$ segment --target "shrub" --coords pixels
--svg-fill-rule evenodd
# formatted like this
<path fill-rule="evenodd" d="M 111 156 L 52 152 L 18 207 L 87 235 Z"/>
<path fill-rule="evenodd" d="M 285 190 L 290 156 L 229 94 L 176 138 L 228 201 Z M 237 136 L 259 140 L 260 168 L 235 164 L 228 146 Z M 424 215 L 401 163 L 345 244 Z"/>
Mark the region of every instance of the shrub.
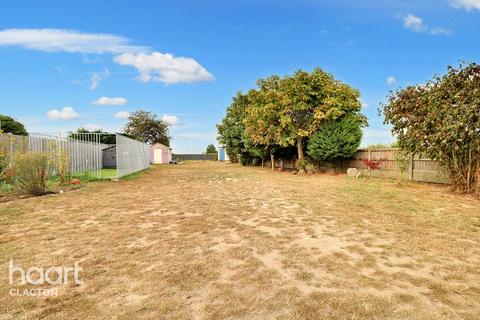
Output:
<path fill-rule="evenodd" d="M 339 159 L 351 158 L 355 153 L 361 142 L 362 135 L 361 126 L 361 122 L 354 116 L 347 116 L 338 121 L 332 121 L 326 124 L 309 139 L 307 147 L 307 152 L 313 159 L 321 161 L 333 161 Z"/>
<path fill-rule="evenodd" d="M 20 154 L 15 157 L 14 165 L 15 175 L 15 183 L 19 188 L 28 193 L 34 195 L 42 195 L 48 193 L 47 183 L 49 176 L 48 156 L 44 154 L 35 152 L 29 152 L 31 153 Z"/>
<path fill-rule="evenodd" d="M 472 193 L 479 187 L 480 165 L 480 136 L 479 132 L 480 124 L 479 108 L 480 94 L 480 65 L 473 63 L 465 66 L 461 64 L 459 68 L 449 67 L 446 74 L 442 76 L 435 76 L 431 81 L 415 86 L 409 86 L 392 93 L 388 96 L 388 102 L 382 107 L 385 118 L 385 123 L 392 125 L 392 133 L 397 137 L 399 145 L 408 155 L 418 155 L 438 160 L 449 176 L 450 183 L 457 192 Z"/>
<path fill-rule="evenodd" d="M 317 166 L 313 163 L 308 163 L 305 167 L 306 171 L 309 173 L 316 173 L 318 170 Z"/>
<path fill-rule="evenodd" d="M 240 156 L 240 163 L 242 166 L 246 166 L 250 165 L 252 161 L 252 157 L 247 153 L 242 153 Z"/>
<path fill-rule="evenodd" d="M 372 170 L 377 170 L 381 169 L 381 160 L 365 160 L 367 159 L 363 160 L 364 165 L 368 168 Z"/>
<path fill-rule="evenodd" d="M 299 170 L 301 172 L 305 172 L 310 165 L 312 164 L 310 160 L 308 158 L 304 158 L 302 159 L 297 159 L 295 162 L 295 168 Z"/>
<path fill-rule="evenodd" d="M 0 154 L 0 181 L 4 180 L 5 178 L 4 176 L 8 170 L 8 167 L 7 154 Z"/>

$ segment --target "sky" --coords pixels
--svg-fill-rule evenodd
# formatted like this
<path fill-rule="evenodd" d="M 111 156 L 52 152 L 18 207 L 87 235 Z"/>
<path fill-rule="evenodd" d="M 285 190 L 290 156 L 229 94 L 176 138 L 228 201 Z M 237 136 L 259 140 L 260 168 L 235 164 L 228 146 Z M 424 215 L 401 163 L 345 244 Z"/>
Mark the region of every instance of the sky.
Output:
<path fill-rule="evenodd" d="M 288 75 L 299 69 L 311 71 L 318 66 L 360 91 L 364 114 L 368 117 L 370 126 L 364 130 L 363 145 L 392 142 L 393 138 L 377 110 L 390 91 L 412 84 L 420 84 L 445 71 L 448 65 L 458 65 L 461 61 L 480 62 L 480 0 L 383 0 L 303 0 L 289 1 L 277 0 L 107 1 L 37 1 L 3 0 L 0 4 L 0 114 L 10 115 L 24 123 L 30 132 L 65 132 L 81 127 L 116 132 L 120 131 L 130 113 L 136 110 L 151 111 L 170 124 L 173 151 L 177 153 L 196 153 L 204 151 L 209 142 L 216 144 L 216 127 L 235 93 L 253 88 L 257 79 L 273 75 Z"/>

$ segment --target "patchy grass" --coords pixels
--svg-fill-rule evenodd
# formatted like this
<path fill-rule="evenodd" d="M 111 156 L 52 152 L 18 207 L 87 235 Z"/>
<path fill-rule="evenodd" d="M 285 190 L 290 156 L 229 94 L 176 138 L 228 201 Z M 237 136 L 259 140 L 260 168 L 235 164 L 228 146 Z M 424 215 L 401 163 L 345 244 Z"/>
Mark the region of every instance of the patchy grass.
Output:
<path fill-rule="evenodd" d="M 11 184 L 5 183 L 7 182 L 0 181 L 0 198 L 7 195 L 8 194 L 12 191 L 13 187 L 12 188 Z"/>
<path fill-rule="evenodd" d="M 469 197 L 453 195 L 441 186 L 375 179 L 350 179 L 342 175 L 299 175 L 211 162 L 193 162 L 180 165 L 159 165 L 135 177 L 106 184 L 94 182 L 74 192 L 13 201 L 0 205 L 0 286 L 0 318 L 103 319 L 111 318 L 192 319 L 476 319 L 480 313 L 480 202 Z M 75 261 L 80 261 L 84 286 L 59 286 L 59 297 L 10 297 L 6 264 L 11 257 L 20 266 L 72 266 Z"/>

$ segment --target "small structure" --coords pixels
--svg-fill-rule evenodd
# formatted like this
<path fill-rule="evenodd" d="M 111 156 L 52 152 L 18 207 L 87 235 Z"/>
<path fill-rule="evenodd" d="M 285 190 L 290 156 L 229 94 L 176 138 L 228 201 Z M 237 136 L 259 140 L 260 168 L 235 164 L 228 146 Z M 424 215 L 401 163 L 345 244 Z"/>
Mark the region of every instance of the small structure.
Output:
<path fill-rule="evenodd" d="M 226 147 L 224 146 L 219 146 L 218 149 L 218 161 L 229 161 L 229 157 L 227 153 L 226 152 Z"/>
<path fill-rule="evenodd" d="M 105 168 L 116 168 L 117 165 L 116 160 L 117 159 L 116 154 L 116 149 L 117 151 L 116 145 L 112 145 L 107 147 L 102 150 L 102 167 Z"/>
<path fill-rule="evenodd" d="M 161 164 L 170 163 L 172 160 L 172 152 L 171 148 L 160 143 L 156 143 L 150 146 L 150 162 L 153 164 Z"/>

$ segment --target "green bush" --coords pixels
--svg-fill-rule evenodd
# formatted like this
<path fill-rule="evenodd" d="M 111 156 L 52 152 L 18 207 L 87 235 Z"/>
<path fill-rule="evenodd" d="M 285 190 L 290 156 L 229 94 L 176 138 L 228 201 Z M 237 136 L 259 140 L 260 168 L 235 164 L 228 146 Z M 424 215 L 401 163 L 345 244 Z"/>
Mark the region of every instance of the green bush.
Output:
<path fill-rule="evenodd" d="M 3 181 L 4 179 L 4 175 L 8 169 L 8 167 L 7 154 L 0 153 L 0 181 Z"/>
<path fill-rule="evenodd" d="M 301 159 L 297 159 L 295 162 L 295 168 L 299 170 L 299 171 L 306 172 L 308 167 L 309 168 L 312 164 L 311 162 L 308 158 L 305 158 Z"/>
<path fill-rule="evenodd" d="M 313 163 L 309 163 L 305 166 L 305 170 L 309 173 L 314 173 L 318 172 L 318 167 Z"/>
<path fill-rule="evenodd" d="M 49 178 L 49 165 L 48 167 L 49 160 L 47 155 L 35 152 L 29 152 L 31 153 L 20 154 L 15 157 L 14 164 L 14 170 L 15 172 L 14 177 L 15 185 L 24 191 L 32 195 L 42 195 L 47 193 L 48 191 L 47 183 Z"/>
<path fill-rule="evenodd" d="M 9 193 L 12 189 L 12 186 L 6 182 L 0 181 L 0 197 L 2 197 Z"/>
<path fill-rule="evenodd" d="M 312 158 L 321 161 L 333 161 L 339 159 L 344 159 L 353 157 L 361 142 L 362 135 L 361 124 L 354 116 L 347 116 L 338 121 L 332 121 L 326 124 L 309 139 L 307 147 L 308 151 L 307 152 Z"/>

